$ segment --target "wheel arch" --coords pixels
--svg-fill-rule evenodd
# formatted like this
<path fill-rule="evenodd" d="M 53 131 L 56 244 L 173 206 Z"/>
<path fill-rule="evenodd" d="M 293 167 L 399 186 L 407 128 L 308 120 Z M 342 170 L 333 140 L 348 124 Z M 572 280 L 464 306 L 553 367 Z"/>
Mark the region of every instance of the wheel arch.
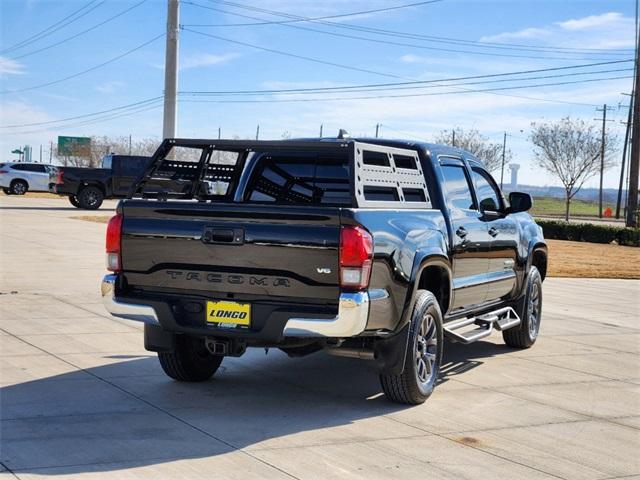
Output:
<path fill-rule="evenodd" d="M 415 298 L 417 290 L 422 289 L 431 291 L 435 296 L 438 302 L 443 315 L 449 310 L 451 303 L 451 295 L 453 290 L 452 279 L 452 268 L 448 256 L 443 252 L 439 250 L 428 250 L 417 257 L 413 271 L 404 312 L 402 325 L 406 323 L 414 306 Z"/>
<path fill-rule="evenodd" d="M 76 195 L 77 196 L 86 188 L 91 187 L 97 187 L 106 198 L 106 189 L 104 185 L 99 182 L 84 182 L 79 185 Z"/>
<path fill-rule="evenodd" d="M 22 182 L 26 184 L 27 186 L 27 190 L 28 190 L 30 186 L 28 180 L 22 177 L 16 177 L 18 178 L 14 178 L 10 181 L 9 188 L 11 188 L 11 186 L 17 182 Z"/>
<path fill-rule="evenodd" d="M 527 273 L 529 271 L 531 266 L 535 266 L 539 271 L 541 275 L 543 282 L 546 277 L 547 273 L 548 261 L 548 250 L 547 245 L 543 242 L 538 242 L 531 245 L 529 249 Z"/>

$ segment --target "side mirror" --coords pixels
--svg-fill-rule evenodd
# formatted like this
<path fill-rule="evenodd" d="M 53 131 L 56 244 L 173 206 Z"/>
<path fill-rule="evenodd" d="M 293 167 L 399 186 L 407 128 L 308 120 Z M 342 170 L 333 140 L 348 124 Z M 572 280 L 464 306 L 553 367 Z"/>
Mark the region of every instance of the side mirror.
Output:
<path fill-rule="evenodd" d="M 533 205 L 533 201 L 531 195 L 526 193 L 518 192 L 511 192 L 509 195 L 509 199 L 510 207 L 508 213 L 512 213 L 525 212 L 531 209 Z"/>

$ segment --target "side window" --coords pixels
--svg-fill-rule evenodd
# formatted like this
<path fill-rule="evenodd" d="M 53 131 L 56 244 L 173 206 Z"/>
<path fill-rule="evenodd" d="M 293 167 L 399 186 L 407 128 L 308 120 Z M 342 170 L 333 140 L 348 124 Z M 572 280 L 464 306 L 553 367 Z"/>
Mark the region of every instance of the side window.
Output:
<path fill-rule="evenodd" d="M 477 167 L 472 167 L 472 174 L 476 188 L 476 191 L 481 211 L 491 211 L 498 212 L 503 210 L 503 207 L 500 194 L 498 188 L 489 173 Z"/>
<path fill-rule="evenodd" d="M 444 175 L 447 200 L 451 207 L 466 210 L 475 210 L 476 208 L 471 192 L 470 184 L 464 169 L 462 166 L 445 165 L 441 167 Z"/>
<path fill-rule="evenodd" d="M 104 156 L 102 160 L 102 164 L 101 168 L 106 169 L 111 169 L 112 165 L 112 156 Z"/>
<path fill-rule="evenodd" d="M 14 164 L 16 165 L 12 165 L 11 168 L 12 170 L 25 171 L 26 169 L 26 165 L 22 164 Z"/>
<path fill-rule="evenodd" d="M 32 165 L 33 169 L 32 171 L 38 172 L 41 173 L 46 173 L 46 169 L 44 165 L 38 164 L 34 164 L 36 165 Z"/>
<path fill-rule="evenodd" d="M 120 166 L 120 174 L 123 176 L 136 177 L 142 173 L 146 165 L 145 159 L 131 157 L 129 158 L 119 158 Z"/>

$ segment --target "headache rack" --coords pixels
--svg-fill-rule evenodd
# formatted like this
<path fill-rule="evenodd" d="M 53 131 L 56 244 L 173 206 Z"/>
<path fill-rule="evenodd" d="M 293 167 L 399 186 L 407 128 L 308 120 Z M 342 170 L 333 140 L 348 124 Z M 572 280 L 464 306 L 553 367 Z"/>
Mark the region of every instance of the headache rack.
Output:
<path fill-rule="evenodd" d="M 432 208 L 419 153 L 414 149 L 393 147 L 348 139 L 337 141 L 262 141 L 167 139 L 160 146 L 145 170 L 134 183 L 127 198 L 143 197 L 161 200 L 176 199 L 229 202 L 233 199 L 248 157 L 254 152 L 286 154 L 303 152 L 347 156 L 350 167 L 348 182 L 352 201 L 351 206 L 365 208 Z M 254 181 L 261 190 L 270 192 L 288 204 L 302 204 L 311 202 L 291 188 L 284 193 L 283 188 L 265 179 L 259 178 Z M 296 182 L 288 182 L 289 187 Z"/>

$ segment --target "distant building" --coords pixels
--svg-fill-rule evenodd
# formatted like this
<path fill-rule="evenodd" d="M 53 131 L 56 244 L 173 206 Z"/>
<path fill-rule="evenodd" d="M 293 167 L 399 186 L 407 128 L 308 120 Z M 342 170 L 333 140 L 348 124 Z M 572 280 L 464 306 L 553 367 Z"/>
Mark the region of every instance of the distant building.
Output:
<path fill-rule="evenodd" d="M 508 167 L 511 173 L 510 189 L 513 191 L 517 189 L 518 183 L 518 171 L 520 167 L 520 165 L 515 163 L 510 163 Z"/>

